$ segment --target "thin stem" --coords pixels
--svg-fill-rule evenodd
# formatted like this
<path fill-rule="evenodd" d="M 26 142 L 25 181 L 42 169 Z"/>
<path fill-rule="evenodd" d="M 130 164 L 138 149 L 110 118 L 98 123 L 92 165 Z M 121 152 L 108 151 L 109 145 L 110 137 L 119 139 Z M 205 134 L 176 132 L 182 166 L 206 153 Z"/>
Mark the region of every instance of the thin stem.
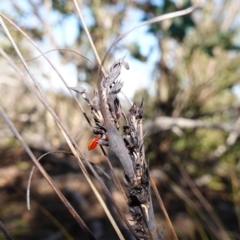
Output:
<path fill-rule="evenodd" d="M 107 76 L 107 75 L 101 63 L 101 61 L 97 51 L 93 42 L 90 34 L 86 25 L 83 17 L 79 7 L 76 1 L 77 0 L 73 0 L 74 4 L 76 8 L 81 21 L 83 25 L 85 31 L 87 35 L 89 41 L 94 53 L 99 65 L 100 67 L 101 65 L 101 71 L 103 72 L 105 79 Z"/>
<path fill-rule="evenodd" d="M 10 235 L 8 231 L 5 227 L 1 221 L 0 222 L 0 228 L 4 234 L 6 236 L 7 240 L 14 240 Z"/>
<path fill-rule="evenodd" d="M 28 181 L 26 194 L 27 202 L 27 209 L 30 210 L 30 191 L 31 181 L 35 168 L 35 166 L 33 166 L 31 171 L 29 175 Z M 39 162 L 43 157 L 44 157 L 49 154 L 56 153 L 56 152 L 59 153 L 63 153 L 71 155 L 73 155 L 72 153 L 64 151 L 58 150 L 59 151 L 54 151 L 48 152 L 44 154 L 36 160 Z"/>
<path fill-rule="evenodd" d="M 150 175 L 150 182 L 154 192 L 156 196 L 160 206 L 166 219 L 169 226 L 172 232 L 174 239 L 174 240 L 178 240 L 178 238 L 175 231 L 171 221 L 165 207 L 161 197 L 152 178 Z"/>

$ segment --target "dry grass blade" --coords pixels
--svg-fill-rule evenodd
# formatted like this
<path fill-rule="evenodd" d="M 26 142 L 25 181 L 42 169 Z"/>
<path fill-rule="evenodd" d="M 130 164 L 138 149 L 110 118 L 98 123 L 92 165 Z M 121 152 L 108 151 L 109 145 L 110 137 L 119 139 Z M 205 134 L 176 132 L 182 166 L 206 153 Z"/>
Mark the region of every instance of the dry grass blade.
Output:
<path fill-rule="evenodd" d="M 31 171 L 29 175 L 27 187 L 26 197 L 27 201 L 27 209 L 30 210 L 30 191 L 31 181 L 35 168 L 35 166 L 33 166 Z M 43 157 L 44 157 L 49 154 L 56 153 L 56 152 L 59 153 L 63 153 L 71 155 L 73 155 L 72 153 L 64 151 L 50 151 L 52 152 L 48 152 L 44 154 L 36 160 L 39 162 Z"/>
<path fill-rule="evenodd" d="M 107 75 L 102 65 L 101 61 L 94 44 L 93 42 L 90 34 L 84 20 L 78 5 L 76 1 L 77 0 L 73 0 L 75 6 L 77 10 L 79 16 L 83 25 L 84 29 L 86 33 L 91 46 L 98 62 L 99 66 L 101 66 L 100 69 L 102 72 L 105 78 Z"/>
<path fill-rule="evenodd" d="M 94 63 L 95 62 L 93 62 L 88 58 L 84 55 L 73 50 L 67 49 L 57 48 L 59 49 L 54 49 L 44 52 L 45 55 L 52 52 L 57 51 L 61 51 L 70 52 L 72 53 L 80 56 L 91 63 L 92 64 L 99 68 L 99 65 Z M 27 62 L 29 62 L 37 59 L 41 57 L 43 57 L 42 53 L 41 55 L 34 57 L 28 60 L 24 60 Z M 22 64 L 22 62 L 19 62 L 19 64 Z"/>
<path fill-rule="evenodd" d="M 67 200 L 61 192 L 54 183 L 50 177 L 39 163 L 32 152 L 28 146 L 24 141 L 4 111 L 0 105 L 0 114 L 15 136 L 19 141 L 24 148 L 27 153 L 30 157 L 41 173 L 48 182 L 60 199 L 64 204 L 67 208 L 68 210 L 76 220 L 82 228 L 86 234 L 90 239 L 95 239 L 94 235 L 92 233 L 78 214 L 75 210 Z"/>
<path fill-rule="evenodd" d="M 0 222 L 0 228 L 4 234 L 6 236 L 7 240 L 14 240 L 10 235 L 9 233 L 1 221 Z"/>
<path fill-rule="evenodd" d="M 150 182 L 154 192 L 156 196 L 161 209 L 162 210 L 165 217 L 169 226 L 169 227 L 171 230 L 173 234 L 174 239 L 177 240 L 178 240 L 178 238 L 171 221 L 169 217 L 165 207 L 163 203 L 162 199 L 159 193 L 153 180 L 151 176 L 150 177 Z"/>
<path fill-rule="evenodd" d="M 35 168 L 35 166 L 33 166 L 31 171 L 29 175 L 27 187 L 27 191 L 26 195 L 27 201 L 27 207 L 29 211 L 30 209 L 30 191 L 31 181 Z M 50 154 L 61 153 L 70 155 L 74 156 L 73 153 L 65 151 L 59 150 L 54 150 L 56 151 L 51 151 L 44 154 L 36 160 L 39 161 L 44 157 Z M 99 167 L 96 165 L 92 163 L 90 163 L 96 167 L 99 171 L 100 172 L 105 176 L 110 179 L 110 176 L 104 171 Z M 117 183 L 116 186 L 118 186 Z"/>

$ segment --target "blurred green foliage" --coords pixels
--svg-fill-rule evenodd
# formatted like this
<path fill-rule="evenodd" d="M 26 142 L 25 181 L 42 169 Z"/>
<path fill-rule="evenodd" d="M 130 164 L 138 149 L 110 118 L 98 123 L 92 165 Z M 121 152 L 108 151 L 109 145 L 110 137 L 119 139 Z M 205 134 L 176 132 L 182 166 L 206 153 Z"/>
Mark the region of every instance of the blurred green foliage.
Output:
<path fill-rule="evenodd" d="M 193 14 L 173 19 L 165 23 L 151 25 L 146 31 L 154 36 L 160 57 L 155 63 L 152 84 L 156 85 L 154 94 L 150 94 L 146 88 L 135 92 L 135 100 L 138 104 L 144 97 L 144 120 L 153 119 L 163 116 L 188 118 L 194 120 L 200 120 L 210 123 L 225 123 L 229 124 L 237 122 L 239 118 L 239 103 L 240 99 L 233 90 L 239 94 L 239 78 L 240 74 L 239 63 L 239 26 L 235 23 L 239 22 L 239 5 L 235 6 L 233 1 L 207 1 Z M 206 225 L 199 212 L 203 211 L 207 220 L 216 224 L 212 218 L 211 214 L 206 211 L 192 191 L 178 166 L 180 164 L 200 190 L 203 195 L 212 205 L 217 214 L 219 221 L 223 223 L 222 228 L 216 227 L 217 231 L 226 230 L 232 239 L 239 239 L 240 229 L 237 221 L 240 217 L 239 212 L 239 187 L 240 167 L 239 134 L 233 142 L 227 140 L 234 134 L 220 130 L 199 128 L 183 129 L 177 133 L 172 130 L 159 132 L 145 137 L 146 157 L 152 169 L 164 171 L 167 180 L 158 183 L 159 190 L 174 221 L 182 213 L 186 214 L 186 219 L 192 219 L 194 224 L 194 230 L 187 235 L 182 234 L 181 227 L 176 228 L 182 239 L 219 239 Z M 99 54 L 103 57 L 111 42 L 121 33 L 123 24 L 127 17 L 125 13 L 136 10 L 141 11 L 143 21 L 149 19 L 160 14 L 181 10 L 191 5 L 193 1 L 175 1 L 165 0 L 156 5 L 156 1 L 86 1 L 80 6 L 86 10 L 84 15 L 93 19 L 89 25 L 89 30 Z M 44 20 L 37 8 L 45 8 L 44 1 L 29 1 L 30 10 L 26 11 L 19 3 L 10 4 L 10 9 L 15 12 L 14 19 L 34 39 L 41 43 L 52 38 L 52 48 L 59 48 L 51 33 L 55 26 L 50 26 L 50 33 L 46 29 L 50 23 Z M 97 76 L 97 67 L 93 65 L 76 55 L 61 51 L 62 62 L 73 63 L 76 69 L 79 84 L 87 83 L 92 85 Z M 58 20 L 53 24 L 60 25 L 70 16 L 76 19 L 73 1 L 53 0 L 50 5 L 49 11 L 58 15 Z M 82 25 L 79 19 L 76 40 L 66 48 L 78 50 L 89 58 L 94 59 L 88 40 L 82 30 Z M 147 62 L 149 57 L 144 55 L 138 42 L 120 43 L 116 50 L 128 49 L 132 57 L 143 62 Z M 14 30 L 13 35 L 23 50 L 26 58 L 35 56 L 32 49 L 18 32 Z M 68 114 L 66 121 L 70 127 L 76 110 L 72 100 L 64 107 Z M 31 112 L 31 108 L 23 101 L 13 109 L 16 116 L 24 112 Z M 22 20 L 26 17 L 27 12 L 38 19 L 38 26 L 30 26 L 24 25 Z M 19 61 L 9 44 L 4 38 L 1 42 L 5 50 L 15 61 Z M 181 201 L 178 211 L 171 212 L 171 201 Z M 41 118 L 46 124 L 46 128 L 43 132 L 47 135 L 52 126 L 42 114 Z M 52 96 L 55 107 L 61 112 L 58 97 Z M 25 222 L 16 219 L 13 223 L 15 227 L 24 226 Z M 188 197 L 200 207 L 196 209 L 186 200 Z M 55 132 L 51 132 L 48 138 L 57 140 L 58 136 Z M 182 191 L 183 196 L 174 191 L 175 183 Z M 113 52 L 110 52 L 106 65 L 113 60 Z M 78 126 L 79 122 L 74 121 L 74 126 Z M 21 165 L 21 169 L 25 169 L 26 165 Z M 68 98 L 64 95 L 62 102 Z M 225 211 L 220 207 L 224 205 Z M 22 127 L 21 122 L 16 122 Z M 40 14 L 39 18 L 36 13 Z"/>

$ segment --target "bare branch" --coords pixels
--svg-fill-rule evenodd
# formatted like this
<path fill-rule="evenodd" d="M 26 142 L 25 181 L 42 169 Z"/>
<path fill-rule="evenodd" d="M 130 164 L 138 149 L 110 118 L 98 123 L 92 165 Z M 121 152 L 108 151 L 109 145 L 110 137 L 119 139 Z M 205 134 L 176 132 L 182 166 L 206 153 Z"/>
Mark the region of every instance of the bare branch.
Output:
<path fill-rule="evenodd" d="M 184 118 L 176 118 L 161 116 L 163 117 L 159 117 L 154 120 L 149 120 L 145 121 L 143 128 L 143 132 L 147 132 L 148 135 L 162 131 L 170 130 L 174 127 L 185 128 L 187 129 L 200 128 L 214 129 L 221 130 L 227 132 L 231 132 L 233 131 L 239 135 L 240 135 L 240 125 L 236 123 L 209 123 L 205 121 L 200 120 L 196 120 Z"/>

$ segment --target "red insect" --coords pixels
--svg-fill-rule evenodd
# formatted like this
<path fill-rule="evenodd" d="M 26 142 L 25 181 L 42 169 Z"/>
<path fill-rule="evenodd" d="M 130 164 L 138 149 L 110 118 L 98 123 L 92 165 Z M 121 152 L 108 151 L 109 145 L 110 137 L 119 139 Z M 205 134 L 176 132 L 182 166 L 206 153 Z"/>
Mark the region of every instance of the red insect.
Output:
<path fill-rule="evenodd" d="M 91 141 L 90 141 L 88 145 L 88 149 L 89 151 L 94 149 L 94 147 L 95 149 L 97 145 L 99 140 L 101 139 L 98 137 L 93 138 Z"/>
<path fill-rule="evenodd" d="M 94 149 L 94 147 L 95 149 L 97 145 L 99 140 L 101 139 L 98 137 L 93 138 L 91 141 L 90 141 L 88 145 L 88 149 L 89 151 Z M 105 135 L 105 140 L 108 139 L 108 135 Z"/>

